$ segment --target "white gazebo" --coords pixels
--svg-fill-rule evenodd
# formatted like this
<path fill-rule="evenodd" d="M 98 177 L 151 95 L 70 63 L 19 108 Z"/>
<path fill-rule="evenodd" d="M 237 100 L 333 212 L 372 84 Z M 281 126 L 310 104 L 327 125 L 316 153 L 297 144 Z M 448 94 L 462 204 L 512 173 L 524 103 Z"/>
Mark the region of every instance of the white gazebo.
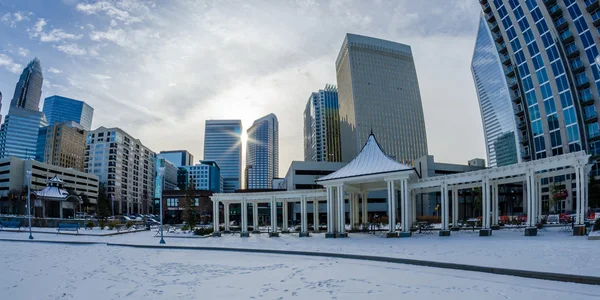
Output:
<path fill-rule="evenodd" d="M 397 199 L 398 191 L 400 196 L 400 206 L 401 236 L 410 236 L 410 201 L 409 181 L 415 172 L 413 168 L 398 162 L 386 155 L 382 150 L 372 132 L 361 151 L 355 159 L 342 168 L 335 172 L 318 179 L 317 183 L 324 186 L 327 191 L 327 209 L 328 213 L 326 237 L 347 237 L 346 228 L 345 201 L 349 199 L 350 216 L 351 227 L 358 223 L 359 201 L 359 194 L 362 198 L 363 223 L 366 223 L 368 198 L 367 197 L 368 192 L 376 190 L 387 190 L 388 218 L 389 231 L 387 237 L 398 237 L 396 229 Z"/>
<path fill-rule="evenodd" d="M 39 191 L 32 191 L 31 194 L 36 198 L 33 204 L 37 207 L 42 207 L 42 213 L 43 217 L 46 217 L 46 201 L 55 201 L 59 202 L 59 215 L 62 220 L 63 216 L 63 208 L 73 209 L 74 213 L 76 209 L 76 205 L 82 203 L 81 199 L 78 196 L 69 194 L 69 192 L 63 188 L 65 182 L 59 178 L 55 174 L 55 176 L 47 180 L 47 186 L 43 189 Z"/>

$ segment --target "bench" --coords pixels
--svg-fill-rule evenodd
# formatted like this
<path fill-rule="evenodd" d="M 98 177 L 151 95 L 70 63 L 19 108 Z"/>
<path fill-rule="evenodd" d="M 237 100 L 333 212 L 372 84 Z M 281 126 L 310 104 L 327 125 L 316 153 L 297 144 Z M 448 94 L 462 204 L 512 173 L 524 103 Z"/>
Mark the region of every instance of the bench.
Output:
<path fill-rule="evenodd" d="M 21 224 L 18 220 L 12 220 L 10 221 L 0 221 L 0 231 L 1 231 L 5 228 L 17 228 L 20 232 Z"/>
<path fill-rule="evenodd" d="M 60 223 L 58 226 L 57 230 L 57 234 L 59 234 L 61 230 L 62 231 L 76 231 L 77 236 L 80 228 L 80 225 L 77 223 Z"/>
<path fill-rule="evenodd" d="M 117 231 L 117 233 L 128 231 L 130 229 L 124 224 L 119 224 L 115 226 L 115 228 Z"/>

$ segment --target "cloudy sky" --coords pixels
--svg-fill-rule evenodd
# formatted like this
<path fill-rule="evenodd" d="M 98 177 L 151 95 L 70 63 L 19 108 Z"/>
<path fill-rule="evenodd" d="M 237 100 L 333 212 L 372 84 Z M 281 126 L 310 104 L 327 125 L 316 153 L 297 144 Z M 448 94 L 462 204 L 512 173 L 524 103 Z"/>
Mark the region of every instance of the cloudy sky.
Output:
<path fill-rule="evenodd" d="M 2 114 L 6 115 L 21 69 L 34 57 L 40 57 L 44 74 L 43 98 L 56 94 L 85 101 L 95 108 L 93 127 L 120 127 L 154 150 L 187 149 L 198 159 L 202 159 L 204 123 L 206 119 L 241 119 L 247 129 L 255 119 L 272 112 L 278 116 L 280 124 L 280 175 L 284 176 L 291 160 L 303 160 L 302 113 L 310 93 L 336 81 L 334 63 L 345 34 L 349 32 L 391 40 L 411 45 L 415 60 L 426 121 L 429 151 L 439 161 L 463 163 L 474 157 L 486 157 L 481 119 L 470 68 L 479 11 L 478 1 L 471 0 L 385 1 L 381 0 L 331 1 L 308 0 L 232 1 L 171 0 L 157 1 L 135 0 L 110 1 L 44 0 L 0 0 L 0 91 L 4 94 Z"/>

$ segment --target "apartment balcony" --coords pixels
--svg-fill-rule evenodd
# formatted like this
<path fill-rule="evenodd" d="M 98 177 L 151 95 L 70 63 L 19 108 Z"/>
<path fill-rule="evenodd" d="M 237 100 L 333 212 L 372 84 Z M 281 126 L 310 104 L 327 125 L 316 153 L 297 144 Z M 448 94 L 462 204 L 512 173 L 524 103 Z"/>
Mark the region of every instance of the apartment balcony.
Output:
<path fill-rule="evenodd" d="M 579 57 L 569 61 L 573 74 L 574 73 L 579 73 L 585 69 L 585 67 L 583 63 Z"/>
<path fill-rule="evenodd" d="M 587 123 L 592 123 L 597 121 L 598 120 L 597 113 L 595 112 L 591 113 L 586 113 L 584 117 L 584 121 Z"/>
<path fill-rule="evenodd" d="M 592 94 L 590 90 L 588 89 L 587 89 L 579 92 L 579 98 L 582 105 L 589 105 L 594 103 L 594 99 Z"/>
<path fill-rule="evenodd" d="M 526 124 L 525 120 L 521 120 L 517 123 L 517 127 L 521 130 L 524 130 L 525 129 L 527 124 Z"/>
<path fill-rule="evenodd" d="M 573 35 L 569 29 L 566 30 L 560 33 L 561 39 L 563 43 L 567 44 L 573 41 L 574 40 L 574 36 Z"/>
<path fill-rule="evenodd" d="M 116 163 L 114 162 L 109 162 L 108 165 L 110 167 L 116 167 Z"/>
<path fill-rule="evenodd" d="M 566 19 L 562 16 L 553 21 L 555 26 L 559 31 L 564 29 L 567 28 L 568 28 L 568 23 Z"/>
<path fill-rule="evenodd" d="M 515 114 L 519 116 L 525 115 L 524 114 L 524 110 L 522 106 L 521 105 L 517 105 L 515 109 Z"/>
<path fill-rule="evenodd" d="M 556 3 L 556 0 L 543 0 L 543 1 L 546 6 L 550 6 Z"/>
<path fill-rule="evenodd" d="M 518 90 L 516 91 L 512 91 L 511 93 L 511 97 L 512 101 L 514 101 L 516 103 L 520 103 L 522 99 L 521 96 L 520 92 Z"/>
<path fill-rule="evenodd" d="M 491 12 L 491 8 L 488 2 L 486 0 L 486 2 L 482 4 L 482 9 L 484 13 L 488 13 Z"/>
<path fill-rule="evenodd" d="M 486 0 L 479 0 L 479 3 L 483 5 L 484 4 L 489 2 Z"/>
<path fill-rule="evenodd" d="M 554 18 L 558 17 L 558 16 L 562 15 L 562 11 L 559 5 L 557 4 L 555 4 L 550 6 L 549 5 L 548 10 L 549 14 Z"/>
<path fill-rule="evenodd" d="M 519 139 L 521 144 L 529 144 L 529 137 L 527 133 L 524 133 L 520 135 Z"/>
<path fill-rule="evenodd" d="M 575 43 L 571 43 L 567 45 L 566 48 L 567 57 L 572 58 L 579 56 L 579 50 Z"/>
<path fill-rule="evenodd" d="M 600 148 L 592 148 L 587 151 L 592 157 L 596 157 L 600 156 Z"/>
<path fill-rule="evenodd" d="M 599 8 L 600 8 L 600 5 L 598 0 L 585 0 L 584 2 L 586 6 L 586 10 L 591 13 Z"/>
<path fill-rule="evenodd" d="M 493 12 L 488 12 L 490 13 L 486 13 L 485 16 L 486 20 L 489 22 L 491 22 L 495 20 L 495 16 L 494 16 Z"/>
<path fill-rule="evenodd" d="M 529 149 L 526 149 L 521 151 L 521 157 L 524 159 L 530 159 L 531 157 L 531 155 Z"/>
<path fill-rule="evenodd" d="M 506 45 L 503 41 L 502 43 L 496 43 L 496 47 L 499 52 L 504 54 L 508 52 L 507 51 Z"/>
<path fill-rule="evenodd" d="M 511 64 L 511 60 L 509 55 L 507 54 L 503 54 L 505 55 L 501 55 L 501 60 L 504 65 L 509 65 Z"/>
<path fill-rule="evenodd" d="M 496 42 L 501 43 L 503 41 L 503 37 L 501 33 L 499 32 L 493 32 L 492 35 L 494 38 Z"/>
<path fill-rule="evenodd" d="M 489 22 L 489 27 L 492 32 L 499 32 L 499 28 L 498 23 L 494 21 L 495 22 Z"/>
<path fill-rule="evenodd" d="M 516 89 L 518 86 L 517 81 L 515 77 L 508 77 L 507 81 L 508 85 L 511 89 Z"/>
<path fill-rule="evenodd" d="M 592 22 L 594 26 L 599 27 L 600 25 L 600 10 L 597 10 L 591 14 Z"/>
<path fill-rule="evenodd" d="M 581 72 L 583 73 L 580 73 L 575 76 L 576 78 L 576 86 L 579 90 L 588 88 L 590 85 L 589 80 L 586 75 L 585 72 Z"/>
<path fill-rule="evenodd" d="M 515 71 L 515 69 L 514 65 L 511 65 L 509 66 L 505 68 L 504 67 L 504 72 L 506 76 L 510 76 L 514 75 Z"/>
<path fill-rule="evenodd" d="M 595 140 L 599 140 L 600 138 L 600 132 L 589 132 L 588 135 L 588 140 L 595 141 Z"/>

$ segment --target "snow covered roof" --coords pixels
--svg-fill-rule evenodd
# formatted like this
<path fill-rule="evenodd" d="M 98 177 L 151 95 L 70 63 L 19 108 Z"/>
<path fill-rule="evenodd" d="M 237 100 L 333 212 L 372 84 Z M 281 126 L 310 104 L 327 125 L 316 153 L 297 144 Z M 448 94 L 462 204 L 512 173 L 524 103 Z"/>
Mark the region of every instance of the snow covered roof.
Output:
<path fill-rule="evenodd" d="M 366 143 L 359 154 L 352 161 L 342 168 L 335 172 L 320 178 L 316 181 L 325 181 L 368 175 L 413 170 L 413 168 L 398 162 L 387 156 L 382 150 L 373 134 L 371 133 Z"/>
<path fill-rule="evenodd" d="M 50 200 L 57 200 L 61 201 L 69 198 L 69 192 L 62 187 L 64 182 L 59 178 L 55 174 L 55 176 L 47 180 L 47 186 L 43 189 L 39 191 L 32 191 L 33 194 L 38 197 Z"/>

